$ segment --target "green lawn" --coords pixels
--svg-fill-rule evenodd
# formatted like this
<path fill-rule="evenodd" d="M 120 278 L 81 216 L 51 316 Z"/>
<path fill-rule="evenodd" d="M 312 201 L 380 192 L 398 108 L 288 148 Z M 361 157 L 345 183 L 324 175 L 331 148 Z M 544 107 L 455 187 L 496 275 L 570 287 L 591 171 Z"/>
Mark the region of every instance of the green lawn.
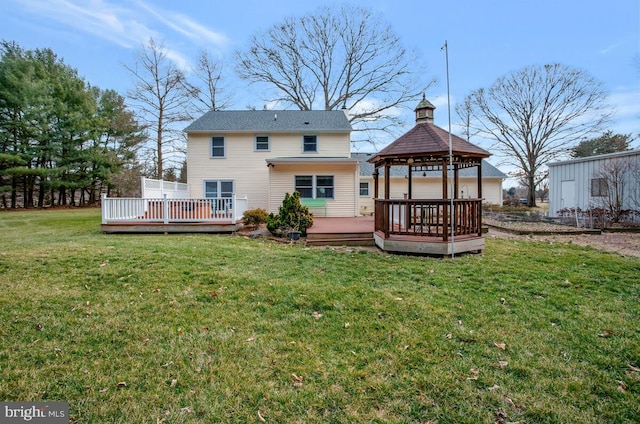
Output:
<path fill-rule="evenodd" d="M 326 423 L 540 423 L 636 423 L 640 421 L 640 260 L 566 244 L 487 239 L 485 254 L 462 256 L 454 260 L 390 255 L 365 250 L 310 248 L 226 235 L 102 235 L 99 230 L 99 210 L 0 212 L 0 401 L 69 401 L 72 423 Z"/>

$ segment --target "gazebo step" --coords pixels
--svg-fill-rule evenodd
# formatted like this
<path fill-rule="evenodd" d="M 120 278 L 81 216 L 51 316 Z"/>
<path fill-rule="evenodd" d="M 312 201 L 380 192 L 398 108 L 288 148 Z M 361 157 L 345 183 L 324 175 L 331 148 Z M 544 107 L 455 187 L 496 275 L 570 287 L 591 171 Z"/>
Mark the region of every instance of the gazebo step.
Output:
<path fill-rule="evenodd" d="M 374 246 L 375 244 L 373 236 L 369 237 L 370 238 L 363 237 L 347 238 L 343 237 L 333 238 L 306 238 L 306 245 L 325 246 L 323 245 L 332 246 Z"/>

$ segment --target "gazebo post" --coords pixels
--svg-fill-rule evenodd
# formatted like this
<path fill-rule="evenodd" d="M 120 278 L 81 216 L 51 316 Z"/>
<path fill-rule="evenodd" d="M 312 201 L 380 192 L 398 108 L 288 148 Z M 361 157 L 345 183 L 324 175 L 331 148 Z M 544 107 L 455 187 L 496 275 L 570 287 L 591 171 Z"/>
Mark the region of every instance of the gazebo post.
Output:
<path fill-rule="evenodd" d="M 389 239 L 390 225 L 390 216 L 389 218 L 390 210 L 389 212 L 390 204 L 387 202 L 385 202 L 384 209 L 384 227 L 385 239 Z M 385 198 L 386 200 L 390 199 L 390 167 L 389 163 L 385 160 Z"/>
<path fill-rule="evenodd" d="M 477 226 L 478 230 L 478 235 L 482 237 L 482 196 L 483 198 L 482 189 L 482 177 L 481 179 L 482 171 L 482 162 L 480 159 L 477 166 L 477 191 L 478 195 L 477 196 L 480 200 L 480 204 L 479 209 L 477 214 L 478 218 Z"/>
<path fill-rule="evenodd" d="M 442 199 L 444 200 L 448 199 L 447 189 L 448 183 L 448 162 L 446 157 L 445 156 L 442 166 Z"/>
<path fill-rule="evenodd" d="M 453 193 L 454 199 L 458 199 L 459 187 L 459 166 L 458 164 L 454 164 L 454 195 Z"/>
<path fill-rule="evenodd" d="M 408 166 L 408 188 L 407 199 L 412 199 L 412 185 L 413 187 L 412 180 L 412 166 L 410 163 Z M 408 204 L 404 207 L 406 208 L 405 213 L 405 221 L 407 230 L 409 229 L 412 221 L 411 220 L 411 206 L 412 205 Z"/>
<path fill-rule="evenodd" d="M 373 174 L 374 184 L 374 199 L 378 199 L 379 195 L 379 169 L 376 167 Z"/>

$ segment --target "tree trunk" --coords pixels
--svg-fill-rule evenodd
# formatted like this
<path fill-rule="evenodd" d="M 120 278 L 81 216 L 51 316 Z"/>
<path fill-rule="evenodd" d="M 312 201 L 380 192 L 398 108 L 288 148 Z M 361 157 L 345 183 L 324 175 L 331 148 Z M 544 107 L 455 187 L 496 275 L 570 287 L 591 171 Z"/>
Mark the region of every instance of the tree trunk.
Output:
<path fill-rule="evenodd" d="M 529 188 L 527 203 L 528 207 L 535 207 L 536 205 L 536 191 L 535 176 L 533 175 L 529 175 L 527 179 Z"/>

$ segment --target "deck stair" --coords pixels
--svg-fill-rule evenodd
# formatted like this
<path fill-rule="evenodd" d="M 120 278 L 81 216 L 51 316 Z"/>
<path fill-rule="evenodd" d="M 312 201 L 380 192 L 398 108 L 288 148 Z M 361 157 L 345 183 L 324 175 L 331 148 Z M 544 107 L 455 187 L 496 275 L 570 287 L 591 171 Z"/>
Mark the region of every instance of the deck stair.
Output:
<path fill-rule="evenodd" d="M 374 226 L 372 217 L 361 217 L 355 218 L 315 218 L 313 226 L 307 230 L 307 235 L 305 241 L 307 245 L 356 246 L 371 246 L 375 245 L 373 234 Z"/>

